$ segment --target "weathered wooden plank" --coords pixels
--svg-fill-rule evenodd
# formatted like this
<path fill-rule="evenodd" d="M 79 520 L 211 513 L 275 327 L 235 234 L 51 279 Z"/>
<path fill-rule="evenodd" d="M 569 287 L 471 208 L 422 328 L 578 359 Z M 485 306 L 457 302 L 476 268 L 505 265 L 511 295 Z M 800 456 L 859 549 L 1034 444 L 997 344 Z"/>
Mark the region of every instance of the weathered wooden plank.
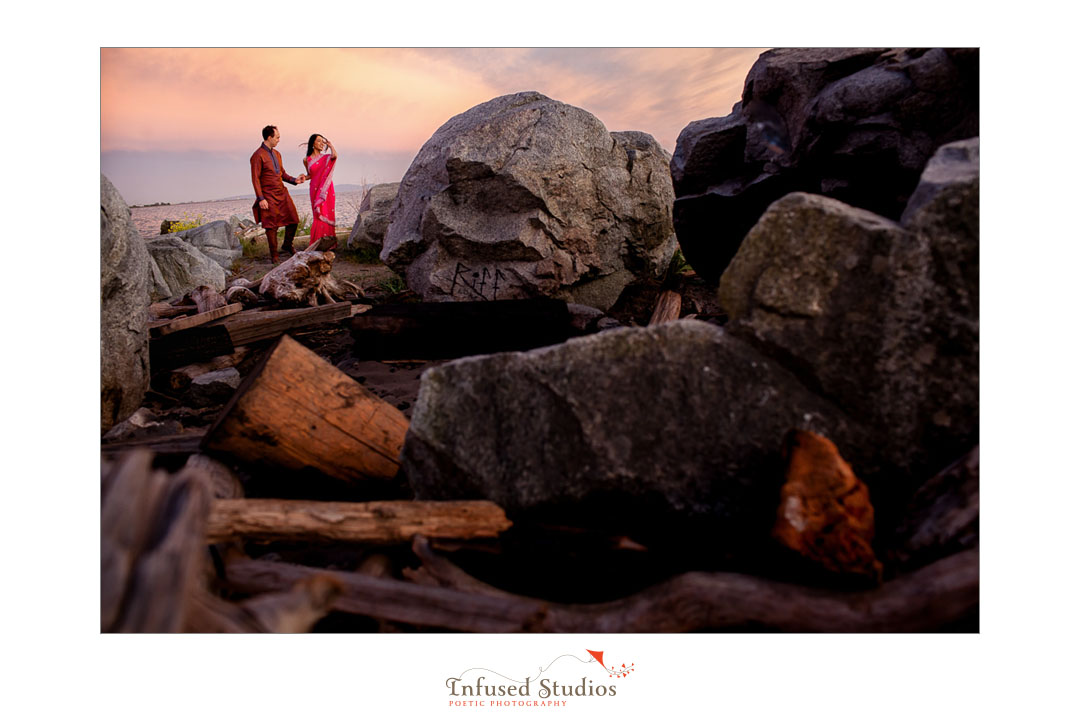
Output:
<path fill-rule="evenodd" d="M 214 320 L 238 313 L 243 310 L 243 306 L 237 302 L 193 315 L 177 318 L 163 324 L 151 324 L 151 337 L 160 337 L 171 334 L 176 332 L 208 323 Z"/>
<path fill-rule="evenodd" d="M 311 325 L 342 320 L 352 316 L 352 304 L 347 302 L 340 302 L 317 307 L 280 310 L 249 310 L 213 322 L 211 326 L 219 326 L 226 329 L 234 346 L 243 345 L 280 336 L 290 330 Z"/>

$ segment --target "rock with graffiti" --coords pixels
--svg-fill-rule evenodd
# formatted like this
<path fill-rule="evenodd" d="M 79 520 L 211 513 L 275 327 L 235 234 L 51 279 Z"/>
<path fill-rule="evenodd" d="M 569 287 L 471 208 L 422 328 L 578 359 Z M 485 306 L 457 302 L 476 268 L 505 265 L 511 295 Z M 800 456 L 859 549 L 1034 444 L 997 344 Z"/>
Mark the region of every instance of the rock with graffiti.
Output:
<path fill-rule="evenodd" d="M 473 301 L 548 296 L 607 310 L 634 279 L 660 276 L 667 268 L 676 247 L 672 214 L 674 195 L 668 164 L 671 158 L 652 136 L 641 132 L 611 132 L 592 114 L 530 91 L 493 99 L 448 120 L 423 146 L 403 179 L 390 218 L 381 256 L 426 301 Z"/>

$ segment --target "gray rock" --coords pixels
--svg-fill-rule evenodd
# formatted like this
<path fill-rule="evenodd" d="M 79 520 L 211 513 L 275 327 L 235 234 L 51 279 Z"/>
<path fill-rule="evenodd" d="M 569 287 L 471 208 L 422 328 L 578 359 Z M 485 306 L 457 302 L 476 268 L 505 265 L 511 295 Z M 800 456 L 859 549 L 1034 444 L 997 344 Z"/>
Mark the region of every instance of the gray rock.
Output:
<path fill-rule="evenodd" d="M 188 396 L 192 403 L 199 407 L 218 404 L 226 402 L 240 385 L 241 377 L 236 368 L 225 368 L 200 375 L 193 378 L 188 390 Z"/>
<path fill-rule="evenodd" d="M 623 327 L 623 325 L 615 318 L 605 316 L 599 319 L 596 324 L 596 330 L 599 332 L 610 330 Z"/>
<path fill-rule="evenodd" d="M 578 331 L 583 334 L 595 330 L 597 325 L 605 316 L 603 312 L 591 306 L 571 303 L 566 305 L 571 319 L 571 325 Z"/>
<path fill-rule="evenodd" d="M 101 325 L 100 348 L 101 374 L 101 432 L 105 431 L 134 412 L 140 405 L 149 386 L 149 338 L 147 328 L 147 308 L 150 302 L 149 281 L 149 258 L 144 241 L 139 236 L 126 203 L 108 179 L 101 175 Z"/>
<path fill-rule="evenodd" d="M 156 301 L 180 296 L 201 285 L 207 285 L 222 293 L 225 288 L 225 272 L 222 266 L 203 253 L 194 246 L 176 235 L 164 235 L 146 241 L 146 248 L 149 253 L 149 260 L 151 279 L 151 298 Z"/>
<path fill-rule="evenodd" d="M 820 196 L 795 192 L 774 203 L 748 235 L 720 281 L 719 300 L 730 318 L 727 328 L 793 370 L 807 384 L 875 431 L 874 443 L 886 462 L 903 473 L 917 473 L 937 466 L 972 447 L 978 436 L 978 315 L 970 291 L 949 286 L 968 271 L 962 265 L 977 254 L 977 235 L 940 243 L 929 230 L 912 231 L 884 217 Z"/>
<path fill-rule="evenodd" d="M 492 99 L 448 120 L 422 147 L 401 183 L 380 257 L 426 300 L 510 299 L 545 295 L 607 310 L 630 279 L 660 276 L 666 269 L 675 248 L 671 215 L 672 192 L 667 154 L 650 135 L 638 132 L 610 132 L 590 113 L 532 91 Z"/>
<path fill-rule="evenodd" d="M 116 442 L 146 437 L 179 434 L 182 430 L 181 424 L 175 420 L 160 420 L 149 408 L 141 407 L 129 417 L 113 426 L 101 439 L 105 442 Z"/>
<path fill-rule="evenodd" d="M 189 243 L 227 270 L 232 266 L 233 262 L 242 256 L 242 248 L 231 221 L 219 220 L 177 233 L 174 235 Z"/>
<path fill-rule="evenodd" d="M 742 99 L 727 117 L 691 122 L 679 136 L 671 165 L 675 192 L 674 221 L 682 251 L 699 276 L 715 284 L 749 230 L 772 202 L 795 190 L 825 195 L 898 221 L 929 158 L 940 145 L 978 134 L 978 49 L 832 49 L 778 49 L 763 53 L 746 77 Z"/>
<path fill-rule="evenodd" d="M 941 201 L 943 195 L 957 193 L 968 195 L 973 188 L 976 202 L 980 169 L 980 139 L 975 137 L 941 146 L 930 159 L 920 178 L 919 184 L 913 193 L 901 217 L 901 223 L 907 225 L 915 222 L 916 216 L 925 208 L 936 201 L 938 206 L 947 209 L 951 204 L 949 200 Z M 958 205 L 968 206 L 977 213 L 978 205 L 967 200 L 960 199 Z"/>
<path fill-rule="evenodd" d="M 673 515 L 689 520 L 706 520 L 717 533 L 768 532 L 776 511 L 776 494 L 783 471 L 780 455 L 785 433 L 792 428 L 812 429 L 833 438 L 847 457 L 857 458 L 864 447 L 859 428 L 778 365 L 714 325 L 694 320 L 682 320 L 653 327 L 617 329 L 528 352 L 464 358 L 425 371 L 402 455 L 403 469 L 419 499 L 487 498 L 503 506 L 511 515 L 529 511 L 569 512 L 577 502 L 600 508 L 609 501 L 605 514 L 624 512 L 646 522 Z"/>
<path fill-rule="evenodd" d="M 925 290 L 919 308 L 923 317 L 921 338 L 933 338 L 928 344 L 934 347 L 934 356 L 923 379 L 923 402 L 921 423 L 925 431 L 923 442 L 936 451 L 932 459 L 939 466 L 959 452 L 978 443 L 979 413 L 979 306 L 980 281 L 979 258 L 979 139 L 944 145 L 930 162 L 904 216 L 905 226 L 917 239 L 918 245 L 928 257 Z"/>
<path fill-rule="evenodd" d="M 390 212 L 398 193 L 399 183 L 385 183 L 372 186 L 364 194 L 347 244 L 348 248 L 369 248 L 377 251 L 381 251 L 385 234 L 390 222 Z"/>

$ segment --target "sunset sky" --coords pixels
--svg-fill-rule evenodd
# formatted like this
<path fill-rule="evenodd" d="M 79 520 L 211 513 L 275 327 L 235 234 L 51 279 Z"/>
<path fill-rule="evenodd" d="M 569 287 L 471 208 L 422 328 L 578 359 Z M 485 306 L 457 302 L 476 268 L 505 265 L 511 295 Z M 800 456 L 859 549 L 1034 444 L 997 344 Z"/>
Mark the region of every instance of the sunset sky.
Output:
<path fill-rule="evenodd" d="M 393 182 L 400 180 L 419 148 L 447 119 L 493 97 L 531 89 L 594 113 L 610 130 L 641 130 L 651 134 L 671 153 L 679 133 L 690 121 L 728 114 L 740 96 L 745 75 L 763 49 L 137 49 L 101 49 L 101 167 L 129 204 L 198 201 L 252 193 L 247 159 L 261 142 L 260 128 L 269 123 L 279 126 L 284 167 L 295 176 L 302 172 L 300 145 L 315 131 L 333 140 L 340 155 L 336 183 Z"/>

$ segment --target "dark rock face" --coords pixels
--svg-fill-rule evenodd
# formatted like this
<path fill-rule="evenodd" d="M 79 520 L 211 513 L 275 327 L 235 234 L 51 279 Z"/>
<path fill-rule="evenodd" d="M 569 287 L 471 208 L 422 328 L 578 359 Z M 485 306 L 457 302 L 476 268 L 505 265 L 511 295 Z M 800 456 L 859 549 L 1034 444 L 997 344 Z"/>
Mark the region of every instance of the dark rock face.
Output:
<path fill-rule="evenodd" d="M 107 178 L 102 175 L 101 180 L 101 413 L 101 433 L 138 410 L 149 385 L 149 339 L 147 327 L 147 307 L 150 301 L 149 286 L 150 260 L 144 242 L 138 235 L 127 204 Z"/>
<path fill-rule="evenodd" d="M 906 568 L 920 567 L 953 553 L 977 547 L 979 542 L 979 448 L 975 448 L 959 460 L 924 483 L 913 496 L 895 532 L 895 557 Z"/>
<path fill-rule="evenodd" d="M 488 498 L 512 514 L 554 507 L 564 514 L 581 503 L 616 521 L 639 517 L 656 519 L 668 513 L 690 520 L 704 519 L 715 533 L 764 539 L 775 515 L 781 475 L 780 452 L 786 433 L 793 428 L 811 429 L 834 439 L 839 447 L 858 456 L 867 446 L 860 427 L 809 391 L 780 366 L 713 325 L 690 319 L 648 328 L 617 329 L 534 351 L 464 358 L 425 371 L 402 456 L 403 468 L 418 498 Z"/>
<path fill-rule="evenodd" d="M 390 221 L 390 212 L 397 195 L 399 183 L 386 183 L 371 186 L 364 195 L 347 244 L 348 248 L 357 248 L 366 247 L 381 251 L 384 237 Z"/>
<path fill-rule="evenodd" d="M 673 194 L 668 167 L 670 157 L 651 136 L 638 132 L 610 132 L 590 113 L 531 91 L 495 98 L 449 120 L 423 146 L 401 182 L 380 258 L 403 277 L 411 288 L 428 301 L 512 299 L 545 296 L 608 309 L 631 279 L 662 275 L 676 249 L 671 214 Z"/>
<path fill-rule="evenodd" d="M 806 384 L 876 431 L 875 443 L 891 466 L 912 473 L 935 469 L 978 443 L 978 139 L 943 147 L 928 166 L 904 225 L 826 197 L 795 192 L 774 203 L 748 235 L 720 281 L 719 298 L 730 317 L 729 332 L 750 342 L 794 371 Z"/>
<path fill-rule="evenodd" d="M 675 188 L 674 221 L 681 248 L 688 261 L 704 279 L 715 284 L 748 231 L 772 202 L 791 192 L 802 191 L 831 197 L 898 221 L 928 159 L 941 144 L 978 135 L 978 49 L 933 49 L 818 49 L 774 50 L 763 53 L 746 78 L 742 100 L 727 117 L 692 122 L 681 133 L 670 165 Z"/>

